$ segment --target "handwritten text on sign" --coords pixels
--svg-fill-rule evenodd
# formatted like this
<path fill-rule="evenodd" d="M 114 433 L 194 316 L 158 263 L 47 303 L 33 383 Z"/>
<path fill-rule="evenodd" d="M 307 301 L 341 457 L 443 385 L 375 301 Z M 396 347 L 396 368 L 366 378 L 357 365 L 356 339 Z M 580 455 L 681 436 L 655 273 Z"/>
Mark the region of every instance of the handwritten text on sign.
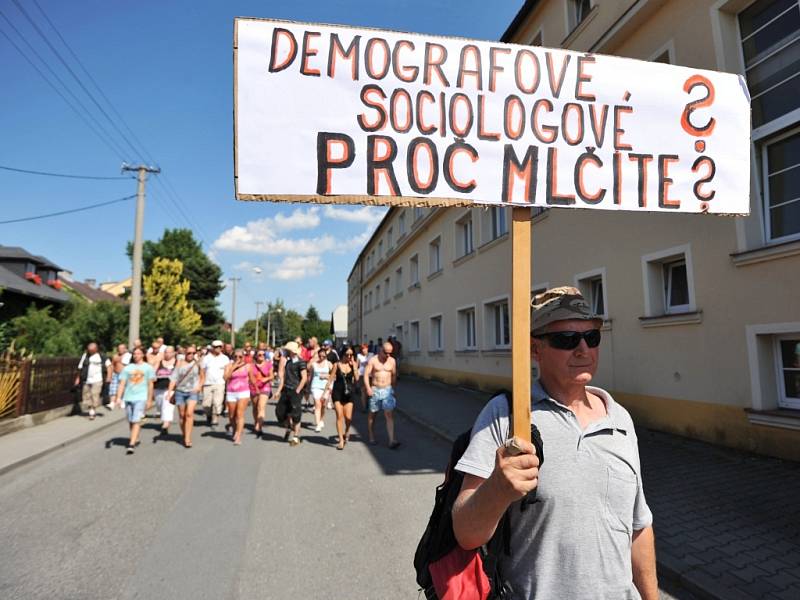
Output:
<path fill-rule="evenodd" d="M 329 202 L 343 195 L 348 202 L 391 203 L 402 197 L 410 203 L 474 203 L 745 214 L 749 206 L 749 100 L 739 76 L 607 56 L 531 47 L 332 26 L 240 19 L 236 23 L 236 156 L 237 198 Z"/>

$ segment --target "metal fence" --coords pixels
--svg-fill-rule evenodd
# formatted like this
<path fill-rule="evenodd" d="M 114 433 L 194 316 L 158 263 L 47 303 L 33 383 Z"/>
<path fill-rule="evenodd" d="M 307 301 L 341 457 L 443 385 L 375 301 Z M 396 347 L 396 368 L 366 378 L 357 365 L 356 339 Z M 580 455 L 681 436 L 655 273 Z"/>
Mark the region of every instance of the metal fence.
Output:
<path fill-rule="evenodd" d="M 78 362 L 78 358 L 52 357 L 45 357 L 31 360 L 16 361 L 12 360 L 0 362 L 0 382 L 6 382 L 5 395 L 7 406 L 10 402 L 10 398 L 14 398 L 15 410 L 6 409 L 0 417 L 11 417 L 40 412 L 69 405 L 75 401 L 75 392 L 73 386 Z"/>

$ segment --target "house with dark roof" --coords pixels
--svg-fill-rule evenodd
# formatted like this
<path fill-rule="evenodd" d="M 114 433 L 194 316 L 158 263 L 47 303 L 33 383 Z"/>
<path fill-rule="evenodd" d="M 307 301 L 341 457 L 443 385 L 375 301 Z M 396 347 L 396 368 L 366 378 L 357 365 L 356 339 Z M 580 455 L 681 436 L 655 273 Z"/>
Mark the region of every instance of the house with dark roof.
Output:
<path fill-rule="evenodd" d="M 59 273 L 63 269 L 43 256 L 32 254 L 23 248 L 0 245 L 0 315 L 0 321 L 4 321 L 24 313 L 28 306 L 32 303 L 38 307 L 50 305 L 63 305 L 71 298 L 63 288 L 63 284 L 59 277 Z"/>
<path fill-rule="evenodd" d="M 87 279 L 82 282 L 74 280 L 69 273 L 62 273 L 61 278 L 66 289 L 90 304 L 103 301 L 121 304 L 126 304 L 126 300 L 121 297 L 104 290 L 98 287 L 95 279 Z"/>

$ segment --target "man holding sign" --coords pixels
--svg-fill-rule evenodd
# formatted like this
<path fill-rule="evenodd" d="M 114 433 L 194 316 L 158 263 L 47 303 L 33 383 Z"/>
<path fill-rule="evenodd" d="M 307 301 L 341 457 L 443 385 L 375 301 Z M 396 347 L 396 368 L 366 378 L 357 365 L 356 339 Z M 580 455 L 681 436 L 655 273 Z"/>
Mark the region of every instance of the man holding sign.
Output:
<path fill-rule="evenodd" d="M 453 528 L 460 546 L 471 550 L 489 541 L 505 511 L 511 509 L 511 555 L 500 555 L 500 574 L 513 588 L 516 598 L 658 598 L 652 516 L 643 492 L 636 434 L 630 415 L 605 390 L 587 385 L 597 371 L 602 322 L 576 288 L 553 288 L 535 297 L 530 352 L 539 365 L 540 379 L 532 388 L 531 410 L 548 454 L 547 464 L 539 471 L 539 460 L 531 443 L 519 440 L 520 453 L 514 454 L 505 443 L 509 435 L 508 401 L 501 395 L 490 401 L 474 424 L 472 440 L 456 467 L 466 475 L 453 509 Z M 537 502 L 521 510 L 519 501 L 531 490 L 536 490 Z"/>

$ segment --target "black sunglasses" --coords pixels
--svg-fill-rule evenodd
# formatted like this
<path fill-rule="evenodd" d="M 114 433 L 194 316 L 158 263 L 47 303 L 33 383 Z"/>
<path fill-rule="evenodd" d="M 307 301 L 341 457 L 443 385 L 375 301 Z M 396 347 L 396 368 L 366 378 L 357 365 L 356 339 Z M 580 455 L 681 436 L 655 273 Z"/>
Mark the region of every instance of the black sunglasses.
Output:
<path fill-rule="evenodd" d="M 601 332 L 598 328 L 582 332 L 572 331 L 562 331 L 539 334 L 534 336 L 536 338 L 546 338 L 551 347 L 561 350 L 573 350 L 578 347 L 582 339 L 586 341 L 588 348 L 595 348 L 600 345 L 601 337 Z"/>

